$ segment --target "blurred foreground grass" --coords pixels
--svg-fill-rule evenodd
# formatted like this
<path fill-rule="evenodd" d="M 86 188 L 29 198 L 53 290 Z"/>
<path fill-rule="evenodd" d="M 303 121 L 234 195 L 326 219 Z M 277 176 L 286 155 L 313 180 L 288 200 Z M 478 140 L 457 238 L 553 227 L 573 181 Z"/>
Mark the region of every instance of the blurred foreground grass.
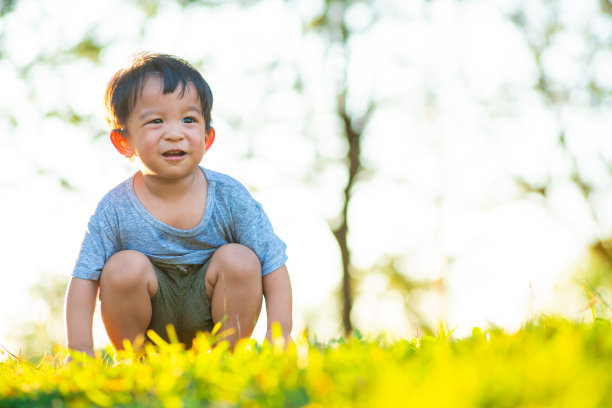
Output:
<path fill-rule="evenodd" d="M 12 357 L 0 364 L 0 407 L 7 407 L 283 407 L 392 407 L 396 406 L 451 407 L 612 407 L 612 327 L 608 320 L 600 320 L 587 324 L 574 323 L 558 318 L 544 318 L 514 333 L 493 330 L 484 332 L 475 327 L 469 338 L 454 339 L 442 329 L 436 337 L 393 341 L 361 339 L 357 336 L 323 345 L 307 341 L 303 335 L 285 349 L 279 337 L 273 345 L 245 341 L 229 352 L 224 341 L 211 348 L 214 337 L 199 335 L 192 350 L 184 350 L 180 344 L 147 345 L 146 351 L 139 354 L 127 351 L 115 356 L 116 364 L 109 358 L 92 359 L 75 355 L 72 363 L 63 365 L 65 350 L 48 356 L 36 364 Z"/>

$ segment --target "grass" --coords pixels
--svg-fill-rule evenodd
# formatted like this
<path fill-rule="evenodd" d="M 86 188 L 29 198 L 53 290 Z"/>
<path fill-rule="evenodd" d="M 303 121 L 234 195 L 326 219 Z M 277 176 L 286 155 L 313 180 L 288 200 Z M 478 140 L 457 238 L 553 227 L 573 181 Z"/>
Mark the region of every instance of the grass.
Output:
<path fill-rule="evenodd" d="M 246 341 L 240 342 L 232 353 L 227 350 L 227 344 L 213 335 L 199 334 L 192 350 L 184 350 L 182 345 L 158 340 L 156 345 L 148 344 L 143 352 L 124 351 L 115 356 L 116 363 L 108 356 L 93 359 L 74 354 L 71 364 L 63 364 L 65 350 L 44 357 L 37 365 L 14 356 L 0 364 L 0 407 L 310 407 L 537 407 L 612 407 L 612 325 L 606 320 L 580 324 L 557 318 L 544 318 L 512 334 L 499 330 L 483 331 L 475 327 L 470 338 L 456 339 L 442 330 L 437 336 L 392 341 L 366 340 L 354 336 L 322 345 L 307 341 L 306 336 L 299 337 L 296 343 L 285 347 L 279 337 L 272 345 Z"/>

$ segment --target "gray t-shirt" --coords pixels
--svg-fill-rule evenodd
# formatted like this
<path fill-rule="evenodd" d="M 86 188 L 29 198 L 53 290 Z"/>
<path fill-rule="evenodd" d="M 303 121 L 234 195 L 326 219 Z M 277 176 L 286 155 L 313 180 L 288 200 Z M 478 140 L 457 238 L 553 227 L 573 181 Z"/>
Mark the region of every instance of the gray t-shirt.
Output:
<path fill-rule="evenodd" d="M 133 176 L 110 191 L 103 197 L 88 224 L 88 228 L 73 273 L 74 277 L 91 280 L 98 280 L 105 262 L 115 253 L 124 250 L 136 250 L 146 255 L 151 261 L 180 265 L 199 265 L 207 261 L 220 246 L 230 243 L 238 243 L 246 246 L 255 252 L 260 259 L 263 276 L 286 264 L 286 245 L 276 235 L 268 218 L 259 203 L 254 200 L 245 187 L 229 176 L 201 168 L 208 182 L 208 192 L 205 212 L 203 218 L 198 226 L 189 230 L 176 229 L 160 221 L 147 211 L 137 198 L 133 189 Z"/>

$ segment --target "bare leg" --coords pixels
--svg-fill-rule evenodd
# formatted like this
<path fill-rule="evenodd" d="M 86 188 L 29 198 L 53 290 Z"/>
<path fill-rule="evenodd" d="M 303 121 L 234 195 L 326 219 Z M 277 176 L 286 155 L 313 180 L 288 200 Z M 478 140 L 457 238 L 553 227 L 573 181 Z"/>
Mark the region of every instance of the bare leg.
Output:
<path fill-rule="evenodd" d="M 262 283 L 261 266 L 258 258 L 255 253 L 248 248 L 238 244 L 227 244 L 216 251 L 211 260 L 205 279 L 206 294 L 211 301 L 211 309 L 213 321 L 217 323 L 227 315 L 227 319 L 220 330 L 233 328 L 236 332 L 227 338 L 232 348 L 238 339 L 250 337 L 253 331 L 262 307 Z"/>
<path fill-rule="evenodd" d="M 102 318 L 109 337 L 116 350 L 123 350 L 123 340 L 127 339 L 132 342 L 140 335 L 144 335 L 151 319 L 151 297 L 157 292 L 158 286 L 157 278 L 151 262 L 144 254 L 136 251 L 121 251 L 112 256 L 104 266 L 100 279 L 100 297 Z"/>

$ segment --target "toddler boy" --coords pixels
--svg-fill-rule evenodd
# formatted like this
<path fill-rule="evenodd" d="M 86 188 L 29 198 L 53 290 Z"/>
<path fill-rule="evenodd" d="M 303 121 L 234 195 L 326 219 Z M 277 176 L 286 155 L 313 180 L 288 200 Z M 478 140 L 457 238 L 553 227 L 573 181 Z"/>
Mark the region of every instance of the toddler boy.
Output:
<path fill-rule="evenodd" d="M 90 221 L 67 291 L 65 308 L 67 348 L 93 355 L 92 321 L 98 290 L 103 321 L 111 342 L 116 349 L 123 349 L 123 339 L 133 341 L 150 328 L 167 340 L 166 325 L 173 324 L 181 341 L 189 347 L 197 331 L 210 331 L 216 322 L 223 322 L 221 330 L 234 329 L 228 339 L 233 347 L 238 338 L 250 337 L 261 310 L 263 294 L 266 301 L 268 328 L 266 338 L 271 339 L 271 323 L 280 322 L 285 338 L 290 336 L 292 325 L 292 298 L 290 281 L 286 267 L 286 246 L 276 235 L 260 204 L 255 201 L 243 186 L 231 177 L 200 167 L 199 163 L 215 139 L 215 131 L 211 124 L 212 94 L 208 85 L 197 70 L 184 60 L 165 54 L 139 54 L 128 67 L 115 73 L 107 88 L 105 99 L 111 142 L 121 155 L 139 160 L 141 170 L 103 197 Z"/>

